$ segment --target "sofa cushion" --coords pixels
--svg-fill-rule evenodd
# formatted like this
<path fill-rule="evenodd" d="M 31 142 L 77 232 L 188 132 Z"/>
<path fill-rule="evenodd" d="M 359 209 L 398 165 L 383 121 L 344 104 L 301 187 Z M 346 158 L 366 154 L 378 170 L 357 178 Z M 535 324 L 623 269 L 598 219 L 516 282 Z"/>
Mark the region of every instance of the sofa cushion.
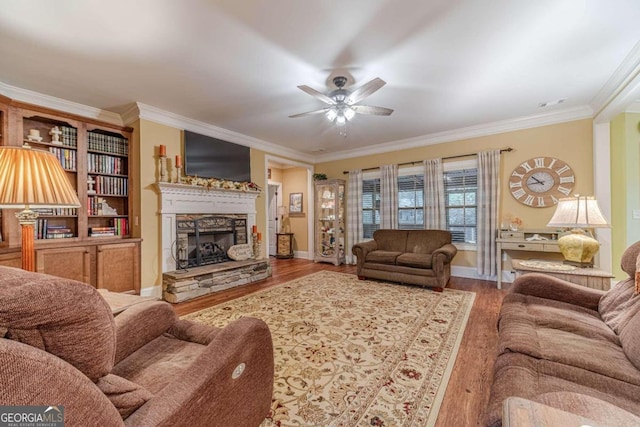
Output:
<path fill-rule="evenodd" d="M 410 230 L 407 235 L 406 244 L 404 251 L 410 253 L 429 254 L 445 245 L 446 244 L 451 243 L 451 234 L 449 231 L 439 230 Z"/>
<path fill-rule="evenodd" d="M 405 252 L 407 236 L 408 230 L 395 230 L 383 229 L 374 231 L 373 237 L 376 242 L 378 251 L 379 250 L 394 252 Z"/>
<path fill-rule="evenodd" d="M 628 322 L 640 309 L 640 296 L 634 294 L 634 279 L 630 278 L 620 282 L 608 291 L 600 300 L 598 310 L 602 319 L 615 333 L 620 334 Z"/>
<path fill-rule="evenodd" d="M 427 253 L 404 253 L 397 257 L 396 262 L 399 265 L 419 268 L 432 269 L 432 255 Z"/>
<path fill-rule="evenodd" d="M 625 354 L 627 357 L 636 368 L 640 369 L 640 313 L 636 313 L 629 321 L 625 328 L 621 332 L 619 337 Z"/>
<path fill-rule="evenodd" d="M 396 264 L 396 260 L 398 256 L 402 255 L 402 252 L 391 251 L 381 250 L 377 250 L 370 252 L 366 255 L 365 260 L 366 263 L 374 263 L 394 265 Z"/>
<path fill-rule="evenodd" d="M 101 377 L 109 373 L 114 363 L 116 347 L 115 323 L 109 306 L 96 290 L 87 284 L 63 278 L 6 267 L 0 267 L 0 329 L 6 338 L 21 342 L 52 354 L 68 362 L 95 382 Z"/>
<path fill-rule="evenodd" d="M 545 327 L 562 330 L 586 337 L 595 337 L 606 340 L 619 345 L 619 338 L 607 325 L 603 323 L 597 311 L 564 302 L 527 295 L 519 294 L 507 294 L 503 301 L 498 322 L 500 328 L 508 328 L 510 324 L 515 322 L 526 328 L 534 329 L 538 327 Z"/>
<path fill-rule="evenodd" d="M 429 277 L 434 277 L 435 273 L 433 269 L 429 269 L 412 267 L 407 266 L 395 265 L 376 263 L 364 263 L 363 267 L 362 265 L 363 270 L 380 270 L 385 271 L 389 273 L 388 278 L 385 278 L 386 280 L 395 281 L 393 274 L 400 273 L 409 275 Z"/>
<path fill-rule="evenodd" d="M 524 354 L 535 358 L 542 359 L 582 369 L 624 382 L 640 386 L 640 372 L 628 359 L 620 346 L 616 343 L 597 337 L 592 338 L 579 335 L 575 333 L 553 328 L 533 325 L 525 322 L 506 322 L 501 325 L 499 333 L 499 353 L 511 352 Z"/>

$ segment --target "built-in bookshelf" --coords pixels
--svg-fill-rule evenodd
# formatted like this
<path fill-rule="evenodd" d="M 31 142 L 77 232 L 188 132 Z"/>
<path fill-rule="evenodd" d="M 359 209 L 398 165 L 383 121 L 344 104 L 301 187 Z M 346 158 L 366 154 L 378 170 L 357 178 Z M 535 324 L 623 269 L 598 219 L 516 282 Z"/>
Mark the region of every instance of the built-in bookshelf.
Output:
<path fill-rule="evenodd" d="M 87 195 L 88 237 L 128 236 L 129 232 L 129 167 L 128 163 L 129 149 L 129 140 L 121 134 L 98 129 L 87 131 L 87 154 L 88 188 Z"/>
<path fill-rule="evenodd" d="M 31 149 L 49 151 L 58 159 L 83 206 L 71 209 L 39 209 L 35 227 L 35 269 L 40 272 L 82 281 L 97 287 L 119 292 L 140 292 L 140 237 L 131 235 L 130 219 L 139 215 L 139 205 L 134 206 L 135 192 L 132 182 L 132 168 L 138 168 L 130 159 L 130 142 L 132 129 L 9 99 L 0 95 L 0 144 L 10 146 L 30 145 Z M 0 214 L 0 265 L 21 266 L 21 230 L 12 208 Z"/>

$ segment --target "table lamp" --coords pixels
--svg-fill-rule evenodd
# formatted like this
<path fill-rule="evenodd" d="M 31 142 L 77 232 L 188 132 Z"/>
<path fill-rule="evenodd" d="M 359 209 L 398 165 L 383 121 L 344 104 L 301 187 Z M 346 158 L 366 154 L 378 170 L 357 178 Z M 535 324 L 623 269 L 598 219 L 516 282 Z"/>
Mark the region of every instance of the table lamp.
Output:
<path fill-rule="evenodd" d="M 591 234 L 587 229 L 598 228 L 606 228 L 610 226 L 602 214 L 595 197 L 577 196 L 560 199 L 555 212 L 547 227 L 571 228 L 570 232 L 558 238 L 558 246 L 565 259 L 564 263 L 582 267 L 593 267 L 593 257 L 598 252 L 600 244 Z"/>
<path fill-rule="evenodd" d="M 35 272 L 34 239 L 34 225 L 39 214 L 30 208 L 79 208 L 80 204 L 76 193 L 58 160 L 53 154 L 47 151 L 36 150 L 26 145 L 22 147 L 0 147 L 0 208 L 21 209 L 16 215 L 21 226 L 22 236 L 22 269 Z"/>

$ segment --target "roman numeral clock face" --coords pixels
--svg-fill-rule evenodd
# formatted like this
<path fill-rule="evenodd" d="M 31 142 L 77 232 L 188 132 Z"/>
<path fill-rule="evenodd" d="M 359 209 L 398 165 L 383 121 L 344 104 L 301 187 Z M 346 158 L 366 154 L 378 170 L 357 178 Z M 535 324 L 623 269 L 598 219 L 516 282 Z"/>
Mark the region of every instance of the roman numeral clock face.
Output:
<path fill-rule="evenodd" d="M 550 157 L 539 157 L 530 159 L 516 167 L 511 174 L 509 181 L 509 189 L 513 197 L 521 203 L 533 207 L 546 207 L 556 205 L 560 198 L 569 196 L 572 192 L 575 180 L 574 173 L 570 166 L 561 160 Z"/>

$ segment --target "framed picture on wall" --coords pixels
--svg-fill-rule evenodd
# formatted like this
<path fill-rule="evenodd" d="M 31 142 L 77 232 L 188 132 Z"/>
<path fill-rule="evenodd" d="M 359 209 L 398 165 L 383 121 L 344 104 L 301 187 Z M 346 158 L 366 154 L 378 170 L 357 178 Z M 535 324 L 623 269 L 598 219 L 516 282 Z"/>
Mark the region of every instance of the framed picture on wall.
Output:
<path fill-rule="evenodd" d="M 290 216 L 303 215 L 303 193 L 290 193 L 289 214 Z"/>

